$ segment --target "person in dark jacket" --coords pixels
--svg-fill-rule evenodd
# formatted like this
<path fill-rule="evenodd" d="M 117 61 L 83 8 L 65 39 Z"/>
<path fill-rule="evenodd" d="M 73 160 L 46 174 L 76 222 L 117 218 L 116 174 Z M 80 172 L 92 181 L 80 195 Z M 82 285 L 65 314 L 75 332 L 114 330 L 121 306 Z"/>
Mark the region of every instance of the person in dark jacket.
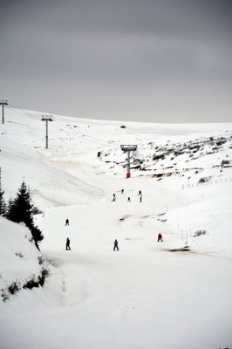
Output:
<path fill-rule="evenodd" d="M 113 249 L 114 251 L 117 250 L 119 251 L 118 243 L 117 239 L 115 239 L 114 244 L 114 248 Z"/>
<path fill-rule="evenodd" d="M 158 238 L 157 242 L 163 242 L 163 238 L 161 233 L 158 234 Z"/>
<path fill-rule="evenodd" d="M 68 237 L 66 240 L 66 250 L 71 250 L 70 245 L 70 240 Z"/>
<path fill-rule="evenodd" d="M 65 221 L 65 225 L 68 225 L 69 227 L 69 220 L 67 218 Z"/>

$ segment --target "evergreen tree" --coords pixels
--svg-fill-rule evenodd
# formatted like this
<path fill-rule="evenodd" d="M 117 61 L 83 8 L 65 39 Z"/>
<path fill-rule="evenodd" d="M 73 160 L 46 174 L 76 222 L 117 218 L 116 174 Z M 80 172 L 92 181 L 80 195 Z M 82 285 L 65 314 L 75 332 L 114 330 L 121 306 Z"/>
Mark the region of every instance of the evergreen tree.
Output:
<path fill-rule="evenodd" d="M 39 249 L 38 244 L 38 242 L 42 241 L 44 237 L 41 231 L 38 227 L 33 225 L 33 226 L 30 227 L 30 230 L 33 238 L 35 242 L 36 247 Z"/>
<path fill-rule="evenodd" d="M 0 216 L 5 216 L 6 214 L 6 206 L 4 198 L 4 191 L 2 190 L 1 177 L 1 166 L 0 168 Z"/>
<path fill-rule="evenodd" d="M 10 220 L 18 223 L 23 222 L 24 222 L 27 227 L 29 227 L 34 224 L 33 223 L 32 211 L 33 205 L 31 202 L 30 194 L 24 181 L 23 181 L 20 188 L 19 187 L 17 195 L 16 197 L 13 201 L 12 205 L 8 209 L 8 213 L 7 215 Z"/>
<path fill-rule="evenodd" d="M 17 223 L 24 222 L 26 226 L 30 229 L 31 233 L 37 247 L 39 247 L 37 243 L 43 239 L 43 237 L 42 233 L 39 229 L 38 227 L 34 226 L 33 219 L 33 215 L 34 205 L 32 204 L 30 194 L 24 181 L 23 181 L 20 188 L 19 189 L 16 197 L 14 200 L 10 200 L 9 203 L 7 211 L 6 218 Z"/>

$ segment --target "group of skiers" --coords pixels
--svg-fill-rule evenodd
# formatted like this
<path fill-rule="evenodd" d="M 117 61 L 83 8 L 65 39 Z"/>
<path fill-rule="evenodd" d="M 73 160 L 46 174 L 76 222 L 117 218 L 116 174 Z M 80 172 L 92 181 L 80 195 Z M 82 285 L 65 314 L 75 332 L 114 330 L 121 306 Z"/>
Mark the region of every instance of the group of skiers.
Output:
<path fill-rule="evenodd" d="M 119 250 L 119 248 L 117 239 L 115 239 L 114 242 L 113 250 L 115 251 L 116 250 L 120 251 Z M 163 242 L 163 237 L 161 233 L 158 234 L 157 242 Z"/>
<path fill-rule="evenodd" d="M 71 250 L 70 244 L 70 240 L 67 236 L 66 243 L 66 250 Z M 69 219 L 66 219 L 65 222 L 65 226 L 69 226 Z"/>
<path fill-rule="evenodd" d="M 118 240 L 116 239 L 114 240 L 113 251 L 117 250 L 118 251 L 119 251 Z M 158 234 L 157 242 L 163 242 L 163 237 L 161 233 Z"/>
<path fill-rule="evenodd" d="M 113 248 L 114 252 L 115 250 L 119 251 L 119 248 L 117 239 L 114 240 Z M 71 250 L 70 244 L 70 240 L 67 236 L 66 243 L 66 250 Z M 157 242 L 163 242 L 163 237 L 161 233 L 158 234 Z M 142 192 L 143 191 L 139 190 L 138 194 L 140 202 L 142 202 Z M 65 226 L 69 226 L 69 219 L 66 219 L 65 222 Z M 116 201 L 116 197 L 115 193 L 113 193 L 113 197 L 112 201 Z M 131 198 L 129 197 L 128 196 L 127 202 L 131 202 Z M 123 194 L 124 193 L 124 189 L 121 189 L 121 194 Z"/>
<path fill-rule="evenodd" d="M 140 189 L 138 193 L 139 199 L 139 201 L 142 202 L 142 192 Z M 116 196 L 114 192 L 113 195 L 112 201 L 115 202 L 116 200 Z M 128 195 L 127 202 L 131 202 L 131 199 Z M 123 194 L 124 193 L 124 189 L 121 189 L 121 193 Z"/>
<path fill-rule="evenodd" d="M 113 251 L 117 250 L 118 252 L 119 250 L 118 240 L 116 238 L 114 241 L 113 247 Z M 70 244 L 70 240 L 67 236 L 66 243 L 66 250 L 71 250 Z M 159 233 L 158 236 L 157 242 L 163 242 L 163 238 L 161 233 Z M 69 226 L 69 221 L 67 218 L 65 221 L 65 226 Z"/>

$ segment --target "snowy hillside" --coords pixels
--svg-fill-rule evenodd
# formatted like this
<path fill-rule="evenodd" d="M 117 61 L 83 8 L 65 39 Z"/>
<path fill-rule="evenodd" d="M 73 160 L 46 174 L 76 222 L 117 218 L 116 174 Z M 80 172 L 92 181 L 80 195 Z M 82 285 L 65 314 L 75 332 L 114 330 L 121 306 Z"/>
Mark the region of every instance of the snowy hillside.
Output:
<path fill-rule="evenodd" d="M 54 115 L 53 122 L 49 122 L 49 148 L 45 150 L 45 122 L 41 121 L 41 113 L 7 108 L 5 114 L 5 124 L 0 126 L 1 135 L 0 148 L 2 184 L 6 200 L 13 198 L 23 179 L 29 187 L 33 202 L 44 212 L 33 218 L 45 237 L 40 246 L 41 254 L 29 240 L 31 235 L 24 226 L 15 224 L 0 217 L 0 286 L 1 291 L 0 310 L 0 348 L 79 348 L 83 349 L 108 348 L 138 349 L 189 348 L 195 349 L 232 347 L 231 325 L 232 317 L 231 295 L 232 281 L 232 195 L 232 124 L 157 124 L 112 122 L 80 119 Z M 131 178 L 126 178 L 127 154 L 121 151 L 120 145 L 137 145 L 137 151 L 131 154 Z M 25 286 L 29 280 L 38 281 L 44 270 L 50 272 L 43 285 L 30 289 Z M 71 241 L 71 251 L 65 251 L 65 241 L 68 236 Z M 119 241 L 120 252 L 112 251 L 115 238 Z M 9 293 L 9 286 L 15 283 L 19 289 L 14 294 Z M 157 242 L 158 232 L 163 234 L 163 242 Z M 64 226 L 67 218 L 70 226 Z"/>

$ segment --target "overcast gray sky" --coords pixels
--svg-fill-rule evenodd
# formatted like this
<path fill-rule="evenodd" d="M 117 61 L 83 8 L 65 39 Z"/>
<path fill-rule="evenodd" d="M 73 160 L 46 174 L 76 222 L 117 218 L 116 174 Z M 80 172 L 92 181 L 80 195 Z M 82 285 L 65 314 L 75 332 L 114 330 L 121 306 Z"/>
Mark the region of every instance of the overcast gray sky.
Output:
<path fill-rule="evenodd" d="M 0 99 L 8 99 L 10 107 L 36 110 L 44 112 L 86 118 L 130 121 L 165 122 L 232 122 L 232 0 L 39 0 L 8 0 L 1 4 L 0 15 Z"/>

